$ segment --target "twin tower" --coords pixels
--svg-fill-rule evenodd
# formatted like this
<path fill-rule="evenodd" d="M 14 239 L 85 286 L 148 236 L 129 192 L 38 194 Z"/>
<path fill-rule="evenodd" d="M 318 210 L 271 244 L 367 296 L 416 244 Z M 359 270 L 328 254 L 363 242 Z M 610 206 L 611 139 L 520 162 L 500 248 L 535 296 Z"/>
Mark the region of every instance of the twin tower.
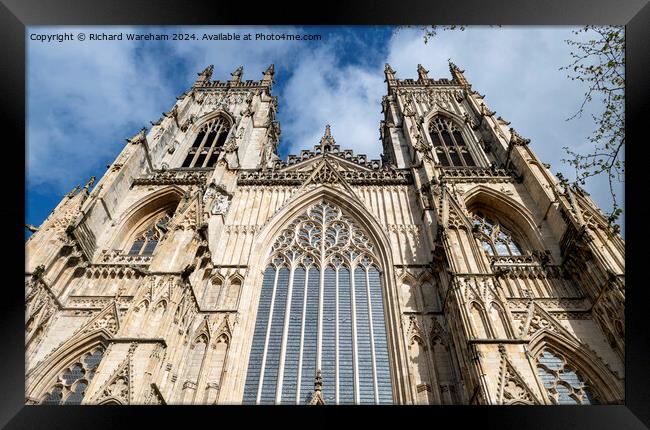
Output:
<path fill-rule="evenodd" d="M 450 63 L 451 78 L 434 79 L 418 64 L 417 79 L 399 79 L 388 63 L 384 69 L 388 91 L 381 101 L 381 161 L 340 148 L 329 125 L 314 148 L 281 160 L 276 153 L 281 131 L 276 116 L 278 101 L 271 91 L 275 72 L 272 64 L 259 80 L 244 80 L 241 66 L 225 81 L 212 80 L 213 66 L 204 69 L 193 84 L 159 120 L 130 139 L 100 180 L 69 192 L 26 243 L 26 404 L 616 404 L 624 401 L 624 242 L 584 190 L 557 180 L 523 137 L 489 109 L 458 67 Z"/>

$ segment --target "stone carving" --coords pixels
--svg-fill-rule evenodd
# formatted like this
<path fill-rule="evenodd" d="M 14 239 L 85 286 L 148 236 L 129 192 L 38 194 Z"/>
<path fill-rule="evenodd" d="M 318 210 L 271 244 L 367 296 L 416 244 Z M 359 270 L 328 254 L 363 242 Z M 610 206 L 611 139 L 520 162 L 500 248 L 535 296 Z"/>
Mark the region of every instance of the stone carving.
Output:
<path fill-rule="evenodd" d="M 217 196 L 212 206 L 211 213 L 214 215 L 226 215 L 228 211 L 230 203 L 230 200 L 228 196 L 223 194 L 219 194 L 221 195 Z"/>

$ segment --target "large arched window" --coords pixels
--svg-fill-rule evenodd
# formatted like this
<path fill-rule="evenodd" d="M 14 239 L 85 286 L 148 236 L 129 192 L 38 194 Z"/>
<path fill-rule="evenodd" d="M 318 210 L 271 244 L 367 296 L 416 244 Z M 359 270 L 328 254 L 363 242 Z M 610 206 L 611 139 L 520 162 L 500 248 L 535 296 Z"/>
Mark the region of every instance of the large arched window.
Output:
<path fill-rule="evenodd" d="M 474 230 L 478 235 L 481 241 L 483 248 L 488 255 L 493 256 L 518 256 L 522 255 L 522 251 L 519 245 L 512 237 L 510 233 L 506 230 L 497 222 L 486 217 L 482 213 L 477 212 L 473 219 Z"/>
<path fill-rule="evenodd" d="M 97 368 L 104 354 L 104 346 L 98 346 L 86 353 L 59 374 L 57 380 L 43 397 L 40 404 L 49 405 L 76 405 L 81 404 L 88 386 L 95 374 Z"/>
<path fill-rule="evenodd" d="M 449 166 L 470 167 L 476 165 L 470 153 L 460 130 L 456 124 L 447 118 L 438 116 L 430 122 L 429 131 L 430 135 L 439 163 L 443 166 Z"/>
<path fill-rule="evenodd" d="M 148 228 L 137 235 L 131 245 L 128 255 L 152 256 L 154 250 L 166 232 L 167 230 L 167 226 L 172 216 L 172 212 L 169 211 L 157 218 L 154 222 L 150 224 Z"/>
<path fill-rule="evenodd" d="M 273 404 L 307 404 L 312 396 L 317 370 L 321 370 L 323 399 L 328 404 L 392 403 L 392 394 L 381 280 L 374 246 L 363 231 L 335 205 L 324 201 L 311 206 L 282 231 L 273 246 L 264 275 L 244 393 L 244 403 Z"/>
<path fill-rule="evenodd" d="M 544 349 L 538 358 L 537 371 L 540 377 L 549 397 L 554 404 L 587 405 L 599 403 L 592 392 L 582 378 L 573 367 L 569 365 L 564 357 L 557 353 Z"/>
<path fill-rule="evenodd" d="M 231 126 L 230 121 L 222 116 L 218 116 L 202 126 L 196 136 L 193 144 L 188 153 L 182 166 L 186 168 L 191 167 L 213 167 L 215 164 L 222 149 Z"/>

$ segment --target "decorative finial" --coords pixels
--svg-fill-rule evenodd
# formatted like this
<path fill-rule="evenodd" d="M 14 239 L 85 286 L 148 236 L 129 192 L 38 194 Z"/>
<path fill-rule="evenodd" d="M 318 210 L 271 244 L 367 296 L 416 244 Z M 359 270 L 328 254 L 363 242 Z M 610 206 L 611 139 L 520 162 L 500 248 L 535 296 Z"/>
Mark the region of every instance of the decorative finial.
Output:
<path fill-rule="evenodd" d="M 200 73 L 198 73 L 198 77 L 194 85 L 195 86 L 199 86 L 207 82 L 209 82 L 212 76 L 213 71 L 214 67 L 213 65 L 209 65 Z"/>
<path fill-rule="evenodd" d="M 469 89 L 472 86 L 468 82 L 464 76 L 464 70 L 460 70 L 450 59 L 448 59 L 449 65 L 449 69 L 453 80 L 459 84 Z"/>
<path fill-rule="evenodd" d="M 243 67 L 241 64 L 239 67 L 235 69 L 235 71 L 231 73 L 232 78 L 231 81 L 235 81 L 236 82 L 240 81 L 242 76 L 243 76 Z"/>
<path fill-rule="evenodd" d="M 96 177 L 92 175 L 84 187 L 84 190 L 88 191 L 94 184 Z"/>
<path fill-rule="evenodd" d="M 274 64 L 270 64 L 269 66 L 264 73 L 265 76 L 270 75 L 268 76 L 273 76 L 275 72 L 274 68 Z"/>
<path fill-rule="evenodd" d="M 314 385 L 314 389 L 316 392 L 320 392 L 322 389 L 322 383 L 323 381 L 320 368 L 318 369 L 316 373 Z"/>
<path fill-rule="evenodd" d="M 127 142 L 134 144 L 138 144 L 145 140 L 146 136 L 147 128 L 143 127 L 138 133 L 131 138 L 127 140 L 126 138 Z"/>
<path fill-rule="evenodd" d="M 513 144 L 520 145 L 525 145 L 530 143 L 530 139 L 528 139 L 524 138 L 515 131 L 514 128 L 510 128 L 509 130 L 511 134 L 510 140 Z"/>
<path fill-rule="evenodd" d="M 417 67 L 417 71 L 419 76 L 419 80 L 423 81 L 428 79 L 428 70 L 427 70 L 420 64 L 418 64 Z"/>
<path fill-rule="evenodd" d="M 323 152 L 327 152 L 331 151 L 335 149 L 334 146 L 336 143 L 331 133 L 331 129 L 329 124 L 328 123 L 325 127 L 325 131 L 323 136 L 320 141 L 320 147 Z"/>
<path fill-rule="evenodd" d="M 202 72 L 198 74 L 199 76 L 204 78 L 209 79 L 212 77 L 213 69 L 214 69 L 214 65 L 208 65 Z"/>
<path fill-rule="evenodd" d="M 76 185 L 67 195 L 66 193 L 66 197 L 70 198 L 76 195 L 80 189 L 80 185 Z"/>
<path fill-rule="evenodd" d="M 386 77 L 386 81 L 396 80 L 395 79 L 395 72 L 391 67 L 389 63 L 385 63 L 385 67 L 384 72 Z"/>

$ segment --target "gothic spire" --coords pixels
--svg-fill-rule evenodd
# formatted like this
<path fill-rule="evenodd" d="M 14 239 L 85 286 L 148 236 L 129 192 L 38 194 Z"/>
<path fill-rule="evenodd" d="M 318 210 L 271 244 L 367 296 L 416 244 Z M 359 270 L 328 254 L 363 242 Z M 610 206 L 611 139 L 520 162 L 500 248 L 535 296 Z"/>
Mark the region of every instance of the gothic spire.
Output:
<path fill-rule="evenodd" d="M 84 187 L 84 190 L 88 191 L 93 185 L 96 179 L 96 177 L 92 175 Z"/>
<path fill-rule="evenodd" d="M 309 402 L 310 405 L 324 405 L 325 403 L 324 398 L 322 392 L 322 382 L 323 380 L 321 375 L 321 371 L 319 368 L 316 373 L 314 384 L 314 391 Z"/>
<path fill-rule="evenodd" d="M 231 78 L 230 82 L 236 83 L 240 82 L 243 75 L 243 67 L 241 64 L 239 67 L 235 69 L 235 71 L 231 73 L 232 78 Z"/>
<path fill-rule="evenodd" d="M 425 81 L 429 79 L 427 73 L 428 75 L 428 70 L 427 70 L 420 64 L 417 65 L 417 70 L 420 82 L 421 81 Z"/>
<path fill-rule="evenodd" d="M 320 141 L 320 146 L 322 151 L 324 152 L 328 152 L 334 149 L 334 146 L 336 143 L 331 133 L 331 129 L 329 124 L 328 123 L 325 127 L 325 131 L 323 136 Z"/>
<path fill-rule="evenodd" d="M 459 84 L 467 88 L 470 88 L 471 86 L 464 76 L 464 70 L 459 69 L 449 58 L 448 63 L 449 61 L 449 67 L 452 78 L 455 81 Z"/>
<path fill-rule="evenodd" d="M 388 82 L 394 80 L 395 80 L 395 72 L 391 67 L 389 63 L 385 63 L 385 67 L 384 71 L 387 83 Z"/>
<path fill-rule="evenodd" d="M 263 74 L 264 76 L 263 81 L 272 81 L 275 71 L 274 64 L 270 64 L 270 65 Z"/>
<path fill-rule="evenodd" d="M 213 72 L 214 66 L 212 65 L 208 65 L 202 72 L 198 74 L 198 77 L 194 85 L 195 86 L 200 86 L 210 81 Z"/>

